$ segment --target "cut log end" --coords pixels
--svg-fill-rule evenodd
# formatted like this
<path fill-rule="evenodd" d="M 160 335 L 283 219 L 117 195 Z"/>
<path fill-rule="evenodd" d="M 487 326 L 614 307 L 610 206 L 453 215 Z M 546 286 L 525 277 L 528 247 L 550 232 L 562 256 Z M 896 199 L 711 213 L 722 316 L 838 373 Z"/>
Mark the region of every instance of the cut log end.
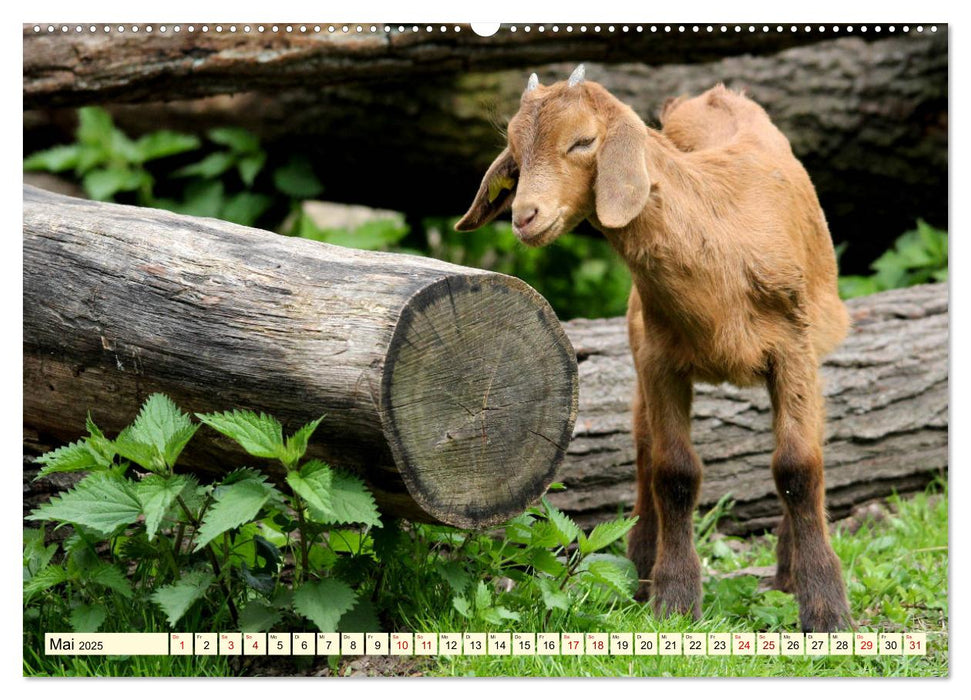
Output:
<path fill-rule="evenodd" d="M 550 307 L 525 283 L 504 275 L 450 275 L 418 291 L 403 309 L 389 348 L 382 381 L 382 419 L 398 469 L 410 492 L 425 512 L 445 523 L 463 527 L 489 527 L 512 517 L 541 495 L 551 483 L 569 444 L 578 411 L 578 385 L 575 352 Z"/>

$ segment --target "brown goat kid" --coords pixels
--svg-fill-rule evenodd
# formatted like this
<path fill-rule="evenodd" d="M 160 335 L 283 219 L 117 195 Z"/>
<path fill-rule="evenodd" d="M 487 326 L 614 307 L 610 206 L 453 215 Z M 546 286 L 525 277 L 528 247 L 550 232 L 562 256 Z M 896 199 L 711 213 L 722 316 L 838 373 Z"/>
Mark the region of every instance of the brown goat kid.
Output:
<path fill-rule="evenodd" d="M 603 234 L 628 264 L 634 284 L 628 310 L 630 343 L 638 378 L 634 414 L 638 490 L 634 514 L 639 516 L 627 549 L 642 579 L 638 599 L 653 598 L 656 611 L 700 615 L 701 570 L 693 539 L 692 514 L 698 499 L 702 467 L 689 439 L 693 381 L 766 384 L 771 398 L 776 446 L 771 470 L 784 507 L 778 542 L 777 588 L 795 593 L 804 631 L 832 631 L 852 625 L 838 560 L 829 543 L 825 516 L 822 450 L 824 410 L 818 375 L 819 359 L 844 339 L 849 319 L 837 293 L 834 249 L 814 188 L 783 135 L 756 103 L 719 85 L 696 98 L 669 101 L 662 115 L 663 133 L 647 128 L 637 115 L 598 84 L 584 81 L 582 65 L 568 81 L 542 87 L 532 75 L 508 130 L 508 145 L 489 168 L 470 209 L 455 228 L 476 230 L 511 205 L 515 234 L 529 246 L 545 245 L 586 218 Z"/>

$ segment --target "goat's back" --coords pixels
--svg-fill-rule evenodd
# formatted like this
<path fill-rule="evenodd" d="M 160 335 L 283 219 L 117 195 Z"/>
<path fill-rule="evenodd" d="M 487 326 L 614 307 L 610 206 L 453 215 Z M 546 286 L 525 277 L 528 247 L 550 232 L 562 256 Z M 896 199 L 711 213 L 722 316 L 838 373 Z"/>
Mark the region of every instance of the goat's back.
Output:
<path fill-rule="evenodd" d="M 762 233 L 773 238 L 759 248 L 766 256 L 767 274 L 793 266 L 801 275 L 814 346 L 820 357 L 834 349 L 844 338 L 849 325 L 848 316 L 837 291 L 837 270 L 831 236 L 814 188 L 806 171 L 793 154 L 787 138 L 771 121 L 764 109 L 752 100 L 721 85 L 692 98 L 678 97 L 667 101 L 660 114 L 664 135 L 680 150 L 702 159 L 716 161 L 739 175 L 737 186 L 747 192 L 736 192 L 736 205 L 745 211 L 762 212 L 759 223 L 753 222 L 753 228 L 765 228 Z"/>
<path fill-rule="evenodd" d="M 778 152 L 792 154 L 788 140 L 772 123 L 764 109 L 752 100 L 719 84 L 698 96 L 690 98 L 684 96 L 667 100 L 661 110 L 660 117 L 664 133 L 681 151 L 693 151 L 722 146 L 738 141 L 758 141 L 761 146 Z"/>

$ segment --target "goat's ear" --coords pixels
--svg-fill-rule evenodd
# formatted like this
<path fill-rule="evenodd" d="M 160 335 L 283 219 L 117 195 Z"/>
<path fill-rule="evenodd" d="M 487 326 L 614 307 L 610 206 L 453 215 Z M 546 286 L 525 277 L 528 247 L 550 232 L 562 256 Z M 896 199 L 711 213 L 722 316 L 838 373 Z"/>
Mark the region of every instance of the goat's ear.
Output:
<path fill-rule="evenodd" d="M 470 231 L 480 228 L 491 221 L 511 205 L 518 179 L 518 168 L 507 147 L 501 152 L 488 169 L 481 183 L 470 209 L 455 225 L 456 231 Z"/>
<path fill-rule="evenodd" d="M 597 175 L 595 187 L 596 193 L 595 203 L 597 218 L 605 228 L 620 228 L 631 222 L 644 208 L 650 193 L 651 182 L 644 160 L 644 126 L 633 119 L 619 119 L 609 128 L 597 156 Z"/>

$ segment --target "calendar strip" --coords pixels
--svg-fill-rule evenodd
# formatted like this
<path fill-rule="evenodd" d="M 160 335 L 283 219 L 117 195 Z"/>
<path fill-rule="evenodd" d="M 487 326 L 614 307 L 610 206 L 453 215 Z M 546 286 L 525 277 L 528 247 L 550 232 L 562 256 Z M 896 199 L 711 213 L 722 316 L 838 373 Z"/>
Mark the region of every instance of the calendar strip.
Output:
<path fill-rule="evenodd" d="M 84 656 L 88 655 L 285 656 L 414 656 L 525 656 L 752 656 L 775 657 L 808 656 L 892 656 L 923 655 L 927 653 L 926 633 L 801 633 L 785 632 L 765 633 L 620 632 L 606 633 L 588 632 L 536 633 L 532 632 L 374 633 L 246 632 L 197 633 L 45 633 L 45 654 L 50 655 Z"/>

